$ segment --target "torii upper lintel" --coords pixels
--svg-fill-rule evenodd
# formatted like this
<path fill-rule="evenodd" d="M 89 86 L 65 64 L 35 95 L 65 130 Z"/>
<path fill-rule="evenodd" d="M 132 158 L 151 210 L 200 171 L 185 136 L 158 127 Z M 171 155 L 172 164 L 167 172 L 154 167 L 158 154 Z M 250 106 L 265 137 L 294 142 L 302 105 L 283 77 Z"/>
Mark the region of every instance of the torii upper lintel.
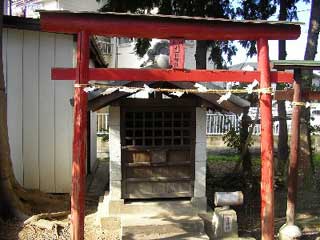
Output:
<path fill-rule="evenodd" d="M 65 11 L 40 11 L 41 21 L 41 29 L 45 31 L 76 34 L 82 31 L 85 31 L 93 35 L 102 35 L 120 37 L 152 38 L 165 39 L 205 40 L 256 40 L 263 38 L 270 40 L 293 40 L 299 38 L 301 30 L 299 23 L 275 21 L 247 20 L 233 20 L 213 18 L 188 17 L 160 15 L 143 15 L 123 13 L 104 13 L 82 12 L 77 13 Z"/>

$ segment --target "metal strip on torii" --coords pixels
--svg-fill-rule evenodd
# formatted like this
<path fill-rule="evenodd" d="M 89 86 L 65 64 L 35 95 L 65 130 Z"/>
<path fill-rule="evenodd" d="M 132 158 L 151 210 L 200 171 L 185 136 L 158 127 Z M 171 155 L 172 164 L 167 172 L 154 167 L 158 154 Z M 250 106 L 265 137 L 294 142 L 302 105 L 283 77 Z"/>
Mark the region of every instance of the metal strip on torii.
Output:
<path fill-rule="evenodd" d="M 87 85 L 90 79 L 99 80 L 127 80 L 131 81 L 140 80 L 190 81 L 197 82 L 203 81 L 210 82 L 227 80 L 225 81 L 249 82 L 255 79 L 260 80 L 260 88 L 269 88 L 272 82 L 292 82 L 292 74 L 286 73 L 271 73 L 268 52 L 268 40 L 279 40 L 298 39 L 301 30 L 299 25 L 282 22 L 252 21 L 238 21 L 222 19 L 181 17 L 174 16 L 142 15 L 111 13 L 104 14 L 83 12 L 77 13 L 62 11 L 40 11 L 40 24 L 43 31 L 74 34 L 78 34 L 77 55 L 77 67 L 73 69 L 53 69 L 53 76 L 57 79 L 68 79 L 75 80 L 74 109 L 74 132 L 72 170 L 71 219 L 71 239 L 84 239 L 84 204 L 85 182 L 85 167 L 87 94 L 81 88 Z M 253 40 L 257 41 L 259 71 L 252 72 L 232 71 L 179 70 L 175 69 L 168 70 L 152 69 L 147 70 L 119 69 L 89 69 L 89 41 L 90 35 L 101 35 L 121 37 L 159 38 L 166 39 L 215 40 Z M 270 240 L 274 239 L 274 215 L 273 160 L 272 111 L 271 93 L 261 93 L 260 101 L 261 115 L 261 239 Z"/>

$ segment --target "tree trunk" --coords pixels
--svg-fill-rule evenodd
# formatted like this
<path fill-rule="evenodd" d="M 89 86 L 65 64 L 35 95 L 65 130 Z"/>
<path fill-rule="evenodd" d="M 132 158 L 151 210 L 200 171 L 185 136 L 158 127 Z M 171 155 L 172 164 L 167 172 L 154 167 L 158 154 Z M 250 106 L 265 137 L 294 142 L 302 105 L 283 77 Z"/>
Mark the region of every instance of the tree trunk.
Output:
<path fill-rule="evenodd" d="M 288 159 L 289 152 L 288 149 L 289 149 L 288 144 L 288 133 L 286 117 L 286 110 L 285 101 L 277 101 L 278 108 L 279 124 L 279 134 L 278 138 L 277 157 L 277 161 L 276 168 L 278 173 L 282 176 L 284 176 Z M 278 45 L 278 59 L 281 60 L 285 60 L 286 58 L 286 41 L 284 40 L 279 40 Z M 280 9 L 279 20 L 284 22 L 287 18 L 287 1 L 285 0 L 280 0 Z M 278 83 L 277 88 L 277 89 L 281 89 L 281 87 Z"/>
<path fill-rule="evenodd" d="M 278 146 L 277 149 L 277 159 L 278 161 L 277 166 L 277 170 L 280 175 L 283 176 L 285 175 L 286 169 L 289 153 L 288 148 L 289 150 L 288 143 L 288 132 L 286 118 L 286 110 L 285 101 L 277 101 L 278 105 L 279 126 Z"/>
<path fill-rule="evenodd" d="M 195 57 L 196 65 L 196 69 L 206 69 L 207 55 L 207 42 L 203 40 L 198 40 L 196 44 L 196 50 Z"/>
<path fill-rule="evenodd" d="M 311 146 L 310 127 L 309 129 L 310 121 L 310 108 L 303 108 L 301 112 L 300 138 L 300 165 L 303 173 L 299 182 L 302 182 L 303 185 L 307 185 L 312 186 L 312 177 L 313 173 L 312 164 L 312 151 Z M 304 60 L 314 60 L 315 56 L 317 52 L 317 48 L 320 26 L 319 27 L 320 15 L 320 0 L 313 0 L 311 3 L 311 9 L 309 25 L 307 41 L 305 53 Z M 312 83 L 312 71 L 302 71 L 302 89 L 310 88 Z"/>
<path fill-rule="evenodd" d="M 0 3 L 0 62 L 0 121 L 0 197 L 0 216 L 5 219 L 12 217 L 21 218 L 25 216 L 22 213 L 24 207 L 22 203 L 15 193 L 13 183 L 12 178 L 14 178 L 13 170 L 10 155 L 10 150 L 8 134 L 7 119 L 7 95 L 6 97 L 4 78 L 3 72 L 2 49 L 2 42 L 3 4 L 3 0 Z"/>
<path fill-rule="evenodd" d="M 242 166 L 242 170 L 244 178 L 246 185 L 247 185 L 252 182 L 252 168 L 251 155 L 248 147 L 247 145 L 246 147 L 249 136 L 249 131 L 248 131 L 251 120 L 252 119 L 248 116 L 249 108 L 245 108 L 243 112 L 242 121 L 241 119 L 240 138 L 240 147 Z"/>

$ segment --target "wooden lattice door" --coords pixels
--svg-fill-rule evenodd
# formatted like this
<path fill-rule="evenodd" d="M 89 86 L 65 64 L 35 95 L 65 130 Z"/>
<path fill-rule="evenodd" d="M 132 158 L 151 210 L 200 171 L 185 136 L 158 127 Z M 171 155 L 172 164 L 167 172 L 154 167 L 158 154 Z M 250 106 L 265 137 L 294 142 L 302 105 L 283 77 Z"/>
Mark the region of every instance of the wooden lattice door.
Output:
<path fill-rule="evenodd" d="M 124 199 L 163 198 L 192 197 L 193 192 L 194 170 L 194 147 L 195 115 L 194 108 L 174 108 L 174 110 L 162 107 L 150 108 L 143 108 L 126 108 L 122 110 L 122 166 L 123 182 L 122 194 Z"/>

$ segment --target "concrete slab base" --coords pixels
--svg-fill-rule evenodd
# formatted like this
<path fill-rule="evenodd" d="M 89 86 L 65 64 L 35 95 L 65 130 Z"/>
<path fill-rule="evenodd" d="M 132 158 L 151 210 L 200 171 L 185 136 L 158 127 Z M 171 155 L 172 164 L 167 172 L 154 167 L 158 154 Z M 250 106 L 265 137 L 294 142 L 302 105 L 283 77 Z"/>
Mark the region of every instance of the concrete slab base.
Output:
<path fill-rule="evenodd" d="M 112 200 L 107 193 L 101 197 L 98 207 L 97 218 L 97 222 L 100 227 L 106 229 L 113 229 L 116 231 L 121 231 L 122 237 L 124 239 L 137 239 L 141 240 L 152 239 L 188 239 L 192 240 L 201 239 L 209 239 L 205 232 L 204 223 L 202 219 L 198 215 L 200 210 L 194 207 L 193 203 L 190 201 L 182 201 L 178 200 L 174 201 L 144 201 L 124 203 L 124 200 Z"/>

